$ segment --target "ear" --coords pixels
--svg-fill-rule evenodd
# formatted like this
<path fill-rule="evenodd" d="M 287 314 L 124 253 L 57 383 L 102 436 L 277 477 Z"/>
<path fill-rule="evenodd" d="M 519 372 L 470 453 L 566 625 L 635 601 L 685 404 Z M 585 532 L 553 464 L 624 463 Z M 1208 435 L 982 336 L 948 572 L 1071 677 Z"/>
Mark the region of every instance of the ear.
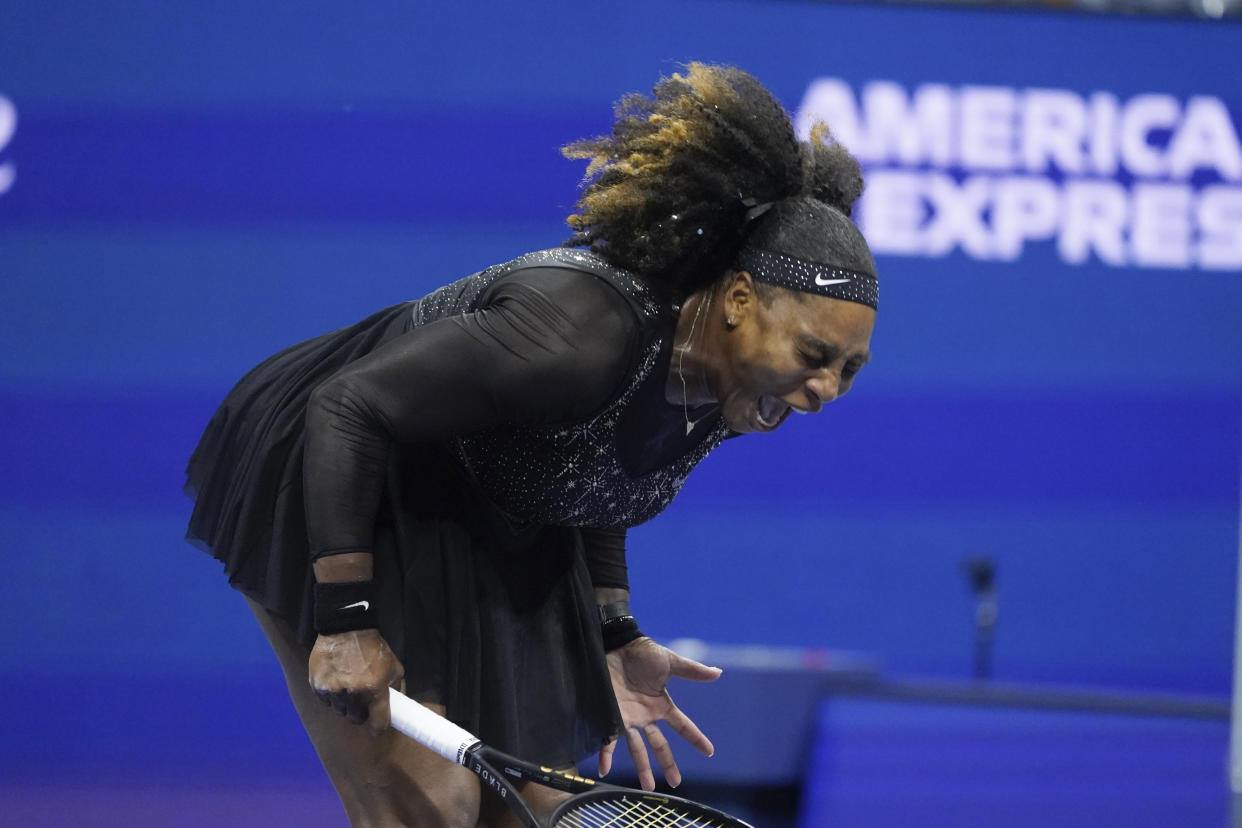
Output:
<path fill-rule="evenodd" d="M 726 283 L 723 307 L 726 319 L 731 319 L 731 327 L 744 322 L 748 316 L 754 313 L 758 307 L 758 297 L 753 278 L 749 272 L 743 270 L 733 272 Z"/>

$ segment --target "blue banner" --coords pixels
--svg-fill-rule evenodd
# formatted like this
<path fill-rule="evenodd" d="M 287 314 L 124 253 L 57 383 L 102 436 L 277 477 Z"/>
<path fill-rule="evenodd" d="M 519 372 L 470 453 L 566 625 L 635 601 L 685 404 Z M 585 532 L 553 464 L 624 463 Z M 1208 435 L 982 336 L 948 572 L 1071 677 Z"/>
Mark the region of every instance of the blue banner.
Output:
<path fill-rule="evenodd" d="M 781 98 L 804 134 L 818 118 L 863 161 L 869 185 L 856 213 L 877 254 L 884 298 L 870 364 L 847 399 L 770 437 L 732 441 L 697 471 L 671 512 L 633 534 L 631 566 L 645 627 L 660 635 L 870 649 L 896 670 L 963 675 L 971 659 L 971 600 L 958 567 L 967 554 L 995 557 L 1002 605 L 995 665 L 1003 677 L 1222 690 L 1228 686 L 1242 432 L 1242 31 L 1236 24 L 883 5 L 642 0 L 629 4 L 368 4 L 366 11 L 326 1 L 283 6 L 240 3 L 41 3 L 6 9 L 0 35 L 0 369 L 3 525 L 22 545 L 10 583 L 43 579 L 55 560 L 66 629 L 127 630 L 134 617 L 94 608 L 99 586 L 124 592 L 126 567 L 156 572 L 189 605 L 236 613 L 221 582 L 179 538 L 181 469 L 199 431 L 232 382 L 269 353 L 500 260 L 562 242 L 583 167 L 560 157 L 559 145 L 609 129 L 612 102 L 692 59 L 734 63 L 756 74 Z M 41 627 L 19 646 L 31 668 L 177 670 L 187 651 L 233 657 L 208 626 L 170 617 L 177 644 L 152 639 L 132 666 Z M 34 610 L 7 586 L 0 621 L 19 626 Z M 748 608 L 721 619 L 721 602 Z"/>

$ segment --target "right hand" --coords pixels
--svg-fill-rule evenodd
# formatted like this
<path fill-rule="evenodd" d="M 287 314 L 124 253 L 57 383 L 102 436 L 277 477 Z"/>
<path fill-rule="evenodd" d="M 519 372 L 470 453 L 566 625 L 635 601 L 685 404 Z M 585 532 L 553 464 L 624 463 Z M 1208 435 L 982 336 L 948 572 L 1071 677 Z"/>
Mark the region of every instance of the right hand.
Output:
<path fill-rule="evenodd" d="M 390 717 L 388 688 L 397 684 L 404 676 L 403 668 L 377 630 L 367 629 L 317 637 L 309 661 L 309 682 L 313 691 L 325 703 L 354 723 L 367 722 L 373 733 L 380 734 L 389 727 Z"/>

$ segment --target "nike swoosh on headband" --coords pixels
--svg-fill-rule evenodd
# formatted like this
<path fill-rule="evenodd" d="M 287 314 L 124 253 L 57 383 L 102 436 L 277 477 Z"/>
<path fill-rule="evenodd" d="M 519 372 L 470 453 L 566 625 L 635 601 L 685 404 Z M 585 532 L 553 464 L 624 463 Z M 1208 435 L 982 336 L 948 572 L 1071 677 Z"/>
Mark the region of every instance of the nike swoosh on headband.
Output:
<path fill-rule="evenodd" d="M 875 309 L 878 303 L 878 282 L 874 274 L 807 260 L 770 250 L 747 245 L 739 253 L 735 262 L 735 268 L 748 272 L 758 281 L 841 300 L 862 304 Z"/>
<path fill-rule="evenodd" d="M 359 601 L 352 604 L 340 607 L 341 611 L 350 609 L 360 607 L 365 611 L 369 611 L 369 601 L 363 600 L 364 601 Z"/>

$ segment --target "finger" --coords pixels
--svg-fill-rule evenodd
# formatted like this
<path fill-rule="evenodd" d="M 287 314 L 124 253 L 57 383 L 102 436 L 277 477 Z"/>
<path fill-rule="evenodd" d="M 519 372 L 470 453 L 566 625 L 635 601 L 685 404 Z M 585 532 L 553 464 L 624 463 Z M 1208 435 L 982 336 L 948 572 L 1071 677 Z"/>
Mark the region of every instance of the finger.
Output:
<path fill-rule="evenodd" d="M 366 721 L 369 713 L 370 693 L 351 692 L 346 694 L 346 716 L 349 721 L 355 724 L 361 724 Z"/>
<path fill-rule="evenodd" d="M 612 766 L 613 754 L 617 742 L 614 740 L 603 745 L 599 753 L 598 774 L 601 778 L 607 775 L 610 771 Z"/>
<path fill-rule="evenodd" d="M 344 691 L 340 691 L 330 694 L 330 700 L 333 710 L 340 715 L 345 716 L 348 714 L 348 704 L 347 693 Z"/>
<path fill-rule="evenodd" d="M 656 724 L 652 723 L 642 729 L 649 746 L 662 770 L 664 777 L 670 786 L 675 788 L 681 783 L 682 779 L 679 769 L 674 759 L 672 749 L 664 735 Z"/>
<path fill-rule="evenodd" d="M 626 737 L 627 747 L 631 756 L 642 790 L 653 791 L 655 787 L 655 782 L 645 744 L 638 729 L 632 727 L 626 729 Z"/>
<path fill-rule="evenodd" d="M 693 721 L 674 705 L 665 720 L 671 728 L 702 754 L 711 757 L 714 753 L 714 745 L 702 732 Z"/>
<path fill-rule="evenodd" d="M 323 703 L 330 705 L 331 701 L 329 692 L 317 685 L 313 675 L 308 675 L 308 685 L 316 697 Z"/>
<path fill-rule="evenodd" d="M 670 663 L 670 669 L 673 676 L 684 679 L 703 682 L 717 680 L 723 672 L 719 667 L 710 667 L 698 662 L 673 653 Z"/>

